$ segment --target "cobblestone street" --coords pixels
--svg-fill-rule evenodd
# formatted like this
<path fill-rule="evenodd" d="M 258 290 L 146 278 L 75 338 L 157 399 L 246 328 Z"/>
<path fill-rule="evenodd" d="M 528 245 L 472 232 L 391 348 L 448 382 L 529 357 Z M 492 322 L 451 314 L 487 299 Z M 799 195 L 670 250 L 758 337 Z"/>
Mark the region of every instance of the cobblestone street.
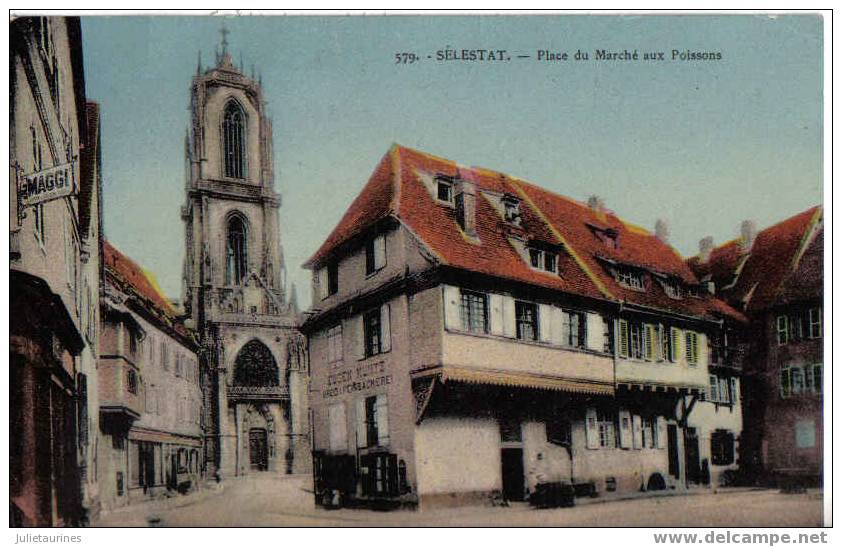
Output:
<path fill-rule="evenodd" d="M 220 490 L 207 490 L 188 496 L 144 503 L 115 511 L 101 517 L 94 525 L 99 526 L 339 526 L 653 526 L 661 527 L 676 526 L 710 527 L 765 526 L 788 527 L 818 526 L 822 524 L 821 491 L 811 491 L 806 494 L 782 494 L 774 490 L 743 489 L 714 492 L 698 491 L 685 495 L 672 495 L 612 501 L 584 500 L 574 508 L 537 510 L 525 504 L 515 504 L 510 507 L 468 507 L 417 512 L 405 511 L 381 512 L 358 509 L 325 510 L 313 505 L 309 476 L 276 477 L 259 476 L 228 480 Z"/>

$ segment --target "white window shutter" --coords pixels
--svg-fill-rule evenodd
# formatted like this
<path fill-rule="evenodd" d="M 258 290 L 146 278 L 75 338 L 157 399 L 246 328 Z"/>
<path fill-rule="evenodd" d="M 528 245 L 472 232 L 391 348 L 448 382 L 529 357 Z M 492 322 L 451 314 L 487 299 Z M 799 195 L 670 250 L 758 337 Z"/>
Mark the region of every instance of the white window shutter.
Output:
<path fill-rule="evenodd" d="M 489 305 L 490 333 L 493 335 L 503 335 L 504 331 L 503 322 L 503 295 L 491 293 L 489 296 Z"/>
<path fill-rule="evenodd" d="M 670 330 L 672 338 L 672 352 L 671 361 L 676 362 L 680 362 L 683 354 L 682 347 L 682 333 L 680 329 L 676 328 L 671 328 Z"/>
<path fill-rule="evenodd" d="M 323 267 L 317 271 L 316 282 L 316 292 L 320 300 L 326 298 L 328 289 L 327 268 Z"/>
<path fill-rule="evenodd" d="M 698 351 L 697 356 L 698 360 L 698 364 L 703 365 L 708 365 L 708 357 L 709 351 L 708 344 L 708 340 L 706 335 L 702 333 L 698 333 L 697 336 Z"/>
<path fill-rule="evenodd" d="M 634 449 L 640 449 L 643 447 L 642 430 L 642 423 L 641 416 L 635 414 L 632 418 L 633 446 Z"/>
<path fill-rule="evenodd" d="M 513 338 L 516 336 L 515 319 L 515 301 L 513 297 L 509 296 L 503 296 L 503 332 L 505 336 Z"/>
<path fill-rule="evenodd" d="M 328 408 L 329 416 L 329 446 L 331 451 L 336 451 L 347 450 L 347 425 L 345 407 L 344 403 L 330 405 Z"/>
<path fill-rule="evenodd" d="M 618 323 L 618 341 L 619 355 L 623 357 L 629 357 L 629 334 L 628 323 L 625 319 L 620 319 Z"/>
<path fill-rule="evenodd" d="M 358 447 L 364 447 L 368 446 L 366 416 L 365 398 L 361 398 L 356 400 L 356 412 L 355 416 L 357 436 L 356 442 Z"/>
<path fill-rule="evenodd" d="M 388 409 L 388 397 L 384 394 L 380 395 L 377 395 L 375 407 L 375 416 L 378 435 L 378 446 L 389 446 L 389 432 Z"/>
<path fill-rule="evenodd" d="M 386 238 L 385 234 L 381 234 L 375 238 L 374 243 L 374 261 L 375 269 L 379 269 L 383 268 L 386 264 Z"/>
<path fill-rule="evenodd" d="M 540 341 L 545 342 L 550 342 L 553 338 L 552 334 L 551 323 L 552 306 L 545 304 L 540 304 L 538 307 L 538 311 L 539 333 Z"/>
<path fill-rule="evenodd" d="M 561 345 L 564 343 L 563 338 L 563 314 L 562 309 L 555 306 L 550 306 L 550 314 L 551 312 L 550 320 L 551 342 L 557 345 Z"/>
<path fill-rule="evenodd" d="M 585 427 L 586 431 L 586 447 L 589 449 L 597 449 L 599 446 L 599 435 L 597 423 L 597 413 L 595 408 L 588 408 L 586 411 Z"/>
<path fill-rule="evenodd" d="M 364 359 L 366 355 L 365 348 L 365 323 L 363 315 L 361 314 L 352 320 L 353 328 L 355 335 L 355 355 L 358 360 Z"/>
<path fill-rule="evenodd" d="M 664 416 L 657 416 L 657 434 L 656 445 L 658 449 L 662 449 L 666 447 L 667 431 L 667 425 L 666 420 Z"/>
<path fill-rule="evenodd" d="M 460 289 L 454 286 L 444 285 L 443 290 L 444 320 L 446 328 L 450 330 L 462 330 L 461 312 L 460 310 L 461 296 Z"/>
<path fill-rule="evenodd" d="M 390 305 L 387 303 L 381 307 L 380 325 L 381 331 L 381 352 L 387 352 L 391 350 L 391 336 L 390 313 Z"/>
<path fill-rule="evenodd" d="M 598 351 L 603 351 L 605 326 L 601 315 L 594 313 L 586 313 L 586 326 L 587 348 Z"/>
<path fill-rule="evenodd" d="M 619 439 L 621 448 L 630 448 L 632 443 L 632 420 L 630 412 L 626 410 L 619 410 Z"/>
<path fill-rule="evenodd" d="M 738 381 L 736 377 L 732 377 L 730 380 L 731 389 L 732 403 L 736 403 L 739 402 L 739 390 Z"/>

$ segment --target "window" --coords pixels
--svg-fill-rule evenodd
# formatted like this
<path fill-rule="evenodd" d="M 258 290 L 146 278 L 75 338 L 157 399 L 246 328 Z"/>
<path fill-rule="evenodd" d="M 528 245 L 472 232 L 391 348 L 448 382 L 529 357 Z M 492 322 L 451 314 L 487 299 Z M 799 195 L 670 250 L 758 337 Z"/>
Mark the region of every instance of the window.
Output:
<path fill-rule="evenodd" d="M 517 197 L 507 194 L 502 197 L 502 202 L 504 209 L 504 221 L 517 225 L 520 225 L 521 220 L 520 205 L 520 201 Z"/>
<path fill-rule="evenodd" d="M 166 343 L 163 340 L 160 342 L 161 348 L 161 360 L 163 369 L 169 371 L 168 350 Z"/>
<path fill-rule="evenodd" d="M 630 357 L 636 359 L 643 359 L 643 335 L 641 325 L 636 322 L 629 322 L 629 335 Z"/>
<path fill-rule="evenodd" d="M 809 308 L 809 338 L 813 339 L 822 337 L 822 308 Z"/>
<path fill-rule="evenodd" d="M 557 266 L 558 258 L 556 253 L 535 248 L 528 249 L 530 265 L 532 268 L 549 272 L 554 273 L 557 271 Z"/>
<path fill-rule="evenodd" d="M 389 446 L 388 403 L 388 397 L 384 394 L 366 397 L 357 401 L 357 442 L 359 447 Z"/>
<path fill-rule="evenodd" d="M 513 442 L 515 443 L 522 442 L 522 433 L 521 424 L 519 421 L 511 419 L 504 419 L 499 421 L 500 438 L 502 442 Z"/>
<path fill-rule="evenodd" d="M 531 340 L 533 341 L 538 339 L 538 321 L 537 317 L 538 311 L 536 304 L 527 302 L 516 301 L 515 305 L 516 317 L 516 330 L 517 338 L 521 340 Z"/>
<path fill-rule="evenodd" d="M 222 139 L 224 163 L 224 176 L 232 178 L 243 179 L 246 173 L 245 134 L 245 115 L 239 104 L 231 99 L 227 104 L 224 110 L 222 128 Z"/>
<path fill-rule="evenodd" d="M 798 420 L 795 425 L 795 436 L 796 446 L 799 448 L 814 448 L 816 444 L 815 420 Z"/>
<path fill-rule="evenodd" d="M 719 402 L 719 398 L 718 377 L 715 375 L 709 375 L 709 383 L 708 400 L 711 402 Z"/>
<path fill-rule="evenodd" d="M 564 310 L 562 313 L 563 324 L 562 325 L 562 340 L 565 345 L 572 347 L 580 347 L 584 346 L 586 340 L 585 331 L 585 319 L 584 314 L 580 312 Z"/>
<path fill-rule="evenodd" d="M 688 364 L 693 365 L 698 364 L 699 360 L 698 333 L 690 331 L 685 332 L 685 351 Z"/>
<path fill-rule="evenodd" d="M 467 291 L 462 291 L 461 296 L 461 304 L 460 308 L 463 330 L 476 333 L 488 333 L 488 311 L 487 296 L 482 293 Z"/>
<path fill-rule="evenodd" d="M 336 294 L 338 291 L 338 286 L 339 282 L 338 275 L 338 262 L 334 262 L 329 264 L 327 268 L 327 287 L 328 295 Z"/>
<path fill-rule="evenodd" d="M 328 362 L 331 363 L 339 362 L 343 359 L 342 336 L 342 328 L 340 324 L 328 329 L 326 334 L 327 346 Z"/>
<path fill-rule="evenodd" d="M 657 420 L 652 417 L 644 416 L 641 418 L 642 426 L 643 448 L 657 448 Z"/>
<path fill-rule="evenodd" d="M 368 312 L 364 316 L 365 350 L 365 357 L 381 354 L 381 316 L 379 308 Z"/>
<path fill-rule="evenodd" d="M 730 465 L 734 463 L 734 458 L 735 438 L 732 432 L 719 429 L 712 432 L 710 440 L 711 446 L 711 460 L 713 465 Z"/>
<path fill-rule="evenodd" d="M 788 319 L 786 315 L 782 315 L 777 317 L 777 335 L 778 345 L 782 345 L 788 343 Z"/>
<path fill-rule="evenodd" d="M 613 353 L 613 337 L 612 320 L 608 317 L 602 315 L 603 331 L 603 351 L 607 353 Z"/>
<path fill-rule="evenodd" d="M 571 446 L 572 442 L 572 430 L 571 423 L 566 420 L 554 420 L 546 422 L 546 436 L 547 442 L 562 446 Z"/>
<path fill-rule="evenodd" d="M 643 276 L 642 272 L 627 268 L 618 268 L 615 275 L 618 283 L 632 289 L 639 290 L 644 290 L 645 288 Z"/>
<path fill-rule="evenodd" d="M 227 228 L 227 247 L 226 270 L 226 284 L 231 285 L 240 285 L 246 275 L 248 263 L 247 240 L 247 235 L 246 226 L 243 218 L 238 215 L 235 215 L 230 218 Z"/>
<path fill-rule="evenodd" d="M 134 394 L 138 394 L 138 381 L 137 372 L 131 368 L 127 368 L 126 379 L 126 388 L 129 393 Z"/>
<path fill-rule="evenodd" d="M 627 320 L 620 319 L 618 323 L 619 335 L 619 355 L 623 357 L 629 357 L 629 325 Z"/>
<path fill-rule="evenodd" d="M 366 244 L 366 275 L 369 275 L 383 268 L 386 264 L 386 244 L 385 235 L 381 234 L 369 240 Z"/>
<path fill-rule="evenodd" d="M 451 182 L 440 178 L 437 181 L 437 200 L 453 204 L 453 187 Z"/>
<path fill-rule="evenodd" d="M 613 415 L 607 412 L 599 411 L 597 413 L 597 424 L 599 436 L 599 444 L 600 448 L 612 448 L 616 447 L 616 428 Z"/>
<path fill-rule="evenodd" d="M 681 299 L 683 296 L 683 292 L 681 284 L 679 281 L 673 279 L 669 279 L 662 282 L 662 284 L 665 294 L 669 297 L 673 299 Z"/>
<path fill-rule="evenodd" d="M 722 378 L 718 378 L 719 386 L 719 403 L 729 404 L 732 402 L 730 393 L 729 392 L 729 383 L 727 378 Z"/>
<path fill-rule="evenodd" d="M 781 368 L 780 375 L 780 393 L 782 398 L 788 398 L 794 395 L 818 393 L 822 393 L 823 388 L 822 383 L 823 376 L 822 363 L 817 363 L 806 365 L 786 365 Z"/>
<path fill-rule="evenodd" d="M 347 427 L 345 407 L 344 403 L 333 404 L 328 407 L 329 437 L 329 451 L 334 452 L 347 450 L 348 446 L 347 437 Z"/>

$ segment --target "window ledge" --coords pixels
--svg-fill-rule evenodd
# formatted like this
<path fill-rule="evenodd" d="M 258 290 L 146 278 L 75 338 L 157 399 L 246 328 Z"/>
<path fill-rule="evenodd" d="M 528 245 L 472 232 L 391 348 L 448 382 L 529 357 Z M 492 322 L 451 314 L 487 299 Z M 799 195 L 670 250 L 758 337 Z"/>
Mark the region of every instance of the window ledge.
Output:
<path fill-rule="evenodd" d="M 449 328 L 444 328 L 445 332 L 452 334 L 470 336 L 485 339 L 511 342 L 528 346 L 535 346 L 555 350 L 564 350 L 579 353 L 583 353 L 605 357 L 612 357 L 613 353 L 592 349 L 585 347 L 580 347 L 561 345 L 550 342 L 523 340 L 515 337 L 511 337 L 503 335 L 498 335 L 487 333 L 479 333 Z"/>

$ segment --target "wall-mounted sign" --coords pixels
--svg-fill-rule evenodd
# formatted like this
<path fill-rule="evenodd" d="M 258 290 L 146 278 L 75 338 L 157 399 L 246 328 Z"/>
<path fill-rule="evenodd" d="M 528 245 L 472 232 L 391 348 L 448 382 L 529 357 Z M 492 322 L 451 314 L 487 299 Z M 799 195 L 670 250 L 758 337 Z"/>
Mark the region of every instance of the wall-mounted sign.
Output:
<path fill-rule="evenodd" d="M 74 176 L 74 162 L 64 164 L 52 167 L 30 174 L 24 175 L 20 180 L 18 188 L 18 196 L 21 203 L 25 206 L 31 205 L 74 194 L 76 187 Z"/>

